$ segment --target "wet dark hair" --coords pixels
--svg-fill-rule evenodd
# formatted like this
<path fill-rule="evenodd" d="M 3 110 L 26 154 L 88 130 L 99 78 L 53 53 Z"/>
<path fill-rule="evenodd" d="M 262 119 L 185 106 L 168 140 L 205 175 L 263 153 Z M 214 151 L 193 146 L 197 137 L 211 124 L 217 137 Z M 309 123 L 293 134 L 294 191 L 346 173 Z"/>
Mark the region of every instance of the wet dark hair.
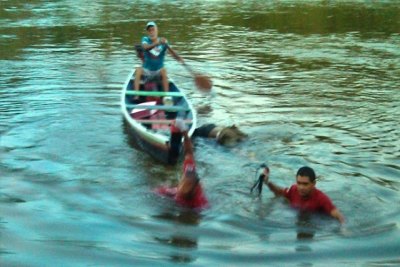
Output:
<path fill-rule="evenodd" d="M 315 183 L 316 177 L 314 170 L 310 167 L 306 166 L 300 168 L 299 169 L 297 172 L 296 176 L 304 176 L 309 178 L 311 182 Z"/>

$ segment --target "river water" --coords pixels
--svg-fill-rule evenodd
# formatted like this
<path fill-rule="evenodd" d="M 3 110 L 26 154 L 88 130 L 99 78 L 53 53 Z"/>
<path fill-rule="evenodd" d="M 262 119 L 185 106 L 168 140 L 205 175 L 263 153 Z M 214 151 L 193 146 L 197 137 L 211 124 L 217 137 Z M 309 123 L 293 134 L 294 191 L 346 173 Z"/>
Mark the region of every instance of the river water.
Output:
<path fill-rule="evenodd" d="M 400 7 L 397 1 L 179 1 L 38 1 L 0 1 L 0 266 L 141 266 L 145 265 L 238 266 L 400 266 L 400 127 Z M 145 34 L 144 26 L 148 20 L 157 20 L 160 32 L 192 68 L 212 76 L 214 84 L 213 93 L 208 95 L 198 92 L 189 73 L 169 56 L 166 62 L 169 75 L 189 96 L 197 110 L 199 123 L 236 124 L 250 137 L 234 148 L 219 147 L 214 140 L 195 139 L 197 165 L 211 208 L 200 213 L 185 210 L 151 193 L 154 186 L 177 183 L 182 165 L 166 166 L 134 148 L 125 130 L 119 104 L 121 87 L 131 69 L 139 64 L 132 47 Z M 266 189 L 260 198 L 249 193 L 249 189 L 255 180 L 256 169 L 263 161 L 270 166 L 272 181 L 281 186 L 290 186 L 299 167 L 309 165 L 317 171 L 319 188 L 326 192 L 346 217 L 345 227 L 322 215 L 302 216 Z"/>

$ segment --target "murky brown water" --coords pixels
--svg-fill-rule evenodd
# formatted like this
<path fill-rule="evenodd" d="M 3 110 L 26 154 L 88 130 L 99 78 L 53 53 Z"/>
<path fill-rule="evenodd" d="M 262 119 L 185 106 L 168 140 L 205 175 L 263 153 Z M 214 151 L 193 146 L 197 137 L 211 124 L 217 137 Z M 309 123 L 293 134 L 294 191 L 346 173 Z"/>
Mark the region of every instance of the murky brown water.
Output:
<path fill-rule="evenodd" d="M 44 1 L 1 1 L 0 15 L 0 261 L 2 266 L 111 266 L 172 265 L 186 263 L 197 266 L 214 265 L 230 266 L 270 264 L 274 266 L 354 266 L 399 264 L 400 174 L 400 59 L 400 8 L 396 1 L 273 1 L 190 1 L 93 1 L 89 4 L 70 0 L 51 3 Z M 119 103 L 121 87 L 130 70 L 140 62 L 134 56 L 133 44 L 140 41 L 146 21 L 155 19 L 159 24 L 160 31 L 193 68 L 213 76 L 214 94 L 205 96 L 195 90 L 190 75 L 170 57 L 167 62 L 170 77 L 187 92 L 197 109 L 200 123 L 237 124 L 251 137 L 235 148 L 218 147 L 212 140 L 197 139 L 195 143 L 198 166 L 212 208 L 199 214 L 184 210 L 152 194 L 152 188 L 161 184 L 174 183 L 179 179 L 180 166 L 165 166 L 133 148 L 125 134 Z M 319 177 L 318 186 L 330 196 L 347 218 L 345 234 L 334 220 L 318 216 L 304 219 L 265 189 L 261 200 L 249 194 L 257 166 L 266 161 L 271 168 L 273 181 L 282 186 L 293 184 L 295 171 L 304 164 L 314 167 Z"/>

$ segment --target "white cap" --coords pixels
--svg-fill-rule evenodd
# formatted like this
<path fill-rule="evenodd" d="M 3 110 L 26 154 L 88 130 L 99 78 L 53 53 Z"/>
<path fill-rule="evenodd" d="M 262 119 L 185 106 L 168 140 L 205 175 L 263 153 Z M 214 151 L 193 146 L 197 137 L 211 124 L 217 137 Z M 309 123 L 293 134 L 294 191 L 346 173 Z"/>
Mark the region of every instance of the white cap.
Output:
<path fill-rule="evenodd" d="M 148 22 L 146 26 L 146 30 L 150 27 L 157 27 L 156 23 L 153 21 L 149 21 L 151 22 Z"/>

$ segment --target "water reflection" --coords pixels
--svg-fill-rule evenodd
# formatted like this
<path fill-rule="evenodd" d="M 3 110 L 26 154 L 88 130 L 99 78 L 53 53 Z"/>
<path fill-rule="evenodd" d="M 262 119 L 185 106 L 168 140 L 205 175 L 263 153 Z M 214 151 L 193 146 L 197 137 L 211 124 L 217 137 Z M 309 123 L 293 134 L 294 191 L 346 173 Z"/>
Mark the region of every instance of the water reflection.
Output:
<path fill-rule="evenodd" d="M 197 248 L 198 244 L 197 243 L 196 231 L 194 227 L 199 225 L 201 218 L 200 213 L 190 210 L 185 210 L 173 212 L 165 212 L 159 215 L 154 216 L 154 218 L 161 220 L 167 221 L 172 223 L 174 229 L 170 231 L 171 233 L 170 235 L 165 232 L 165 236 L 154 237 L 155 240 L 164 245 L 169 246 L 173 248 L 170 254 L 170 258 L 172 262 L 183 263 L 194 262 L 197 258 L 192 255 L 194 255 L 193 250 Z"/>
<path fill-rule="evenodd" d="M 300 211 L 298 213 L 296 225 L 297 233 L 297 239 L 300 240 L 309 240 L 313 238 L 316 232 L 316 225 L 312 223 L 312 215 L 310 212 Z"/>
<path fill-rule="evenodd" d="M 145 152 L 141 150 L 140 146 L 138 145 L 139 139 L 135 138 L 136 135 L 132 132 L 132 128 L 131 130 L 129 123 L 121 116 L 122 122 L 122 130 L 125 136 L 127 142 L 130 147 L 138 151 L 138 153 L 145 153 Z"/>

